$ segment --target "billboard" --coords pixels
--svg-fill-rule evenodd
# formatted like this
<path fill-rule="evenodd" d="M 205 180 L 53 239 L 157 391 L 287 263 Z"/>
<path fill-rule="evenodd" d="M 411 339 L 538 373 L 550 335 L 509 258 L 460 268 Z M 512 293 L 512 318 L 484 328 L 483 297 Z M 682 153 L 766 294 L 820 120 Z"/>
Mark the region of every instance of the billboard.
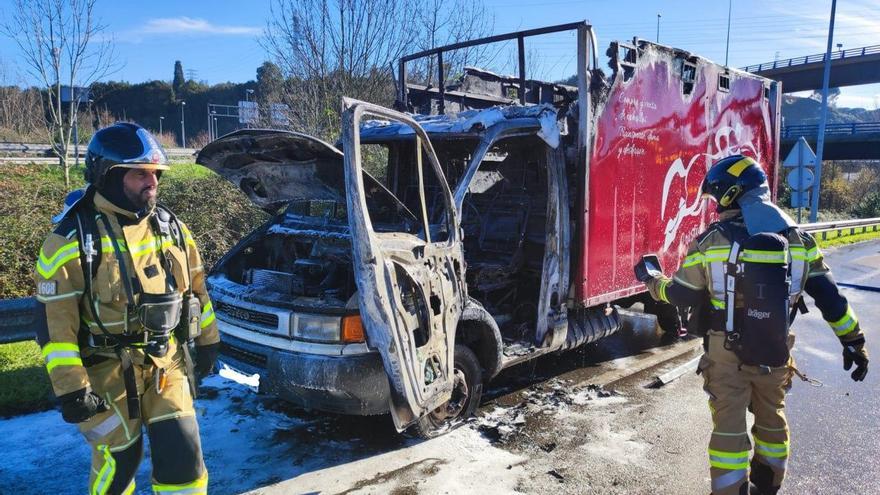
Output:
<path fill-rule="evenodd" d="M 257 102 L 245 101 L 238 101 L 238 107 L 239 123 L 249 125 L 253 125 L 257 123 L 259 119 L 259 111 Z"/>

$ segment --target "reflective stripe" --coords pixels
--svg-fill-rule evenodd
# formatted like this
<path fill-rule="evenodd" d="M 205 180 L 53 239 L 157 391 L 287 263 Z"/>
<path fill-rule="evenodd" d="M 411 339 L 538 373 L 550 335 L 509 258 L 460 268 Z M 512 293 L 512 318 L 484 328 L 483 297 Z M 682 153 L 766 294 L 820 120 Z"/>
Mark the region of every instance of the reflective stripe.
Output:
<path fill-rule="evenodd" d="M 763 441 L 756 437 L 754 439 L 756 445 L 755 449 L 756 453 L 766 457 L 780 458 L 787 457 L 789 452 L 789 444 L 788 440 L 783 443 L 772 443 Z"/>
<path fill-rule="evenodd" d="M 53 296 L 45 296 L 37 294 L 35 297 L 40 302 L 50 302 L 60 300 L 78 296 L 84 293 L 81 291 L 73 291 L 70 292 Z"/>
<path fill-rule="evenodd" d="M 186 243 L 195 247 L 196 245 L 191 233 L 187 227 L 181 224 L 182 230 L 184 234 L 185 241 Z"/>
<path fill-rule="evenodd" d="M 726 308 L 726 305 L 724 301 L 716 299 L 717 298 L 712 298 L 710 299 L 712 306 L 716 309 L 722 310 Z"/>
<path fill-rule="evenodd" d="M 87 440 L 91 442 L 95 442 L 111 433 L 113 430 L 121 425 L 121 419 L 115 414 L 110 414 L 106 419 L 93 428 L 83 433 Z"/>
<path fill-rule="evenodd" d="M 99 445 L 97 449 L 103 453 L 104 463 L 97 475 L 91 491 L 91 495 L 105 495 L 111 484 L 116 470 L 116 462 L 106 445 Z"/>
<path fill-rule="evenodd" d="M 709 452 L 710 466 L 723 469 L 735 470 L 738 469 L 747 469 L 749 465 L 749 451 L 733 452 L 728 452 L 710 449 Z"/>
<path fill-rule="evenodd" d="M 683 262 L 682 267 L 684 268 L 704 263 L 704 257 L 702 253 L 697 252 L 689 256 L 687 256 Z"/>
<path fill-rule="evenodd" d="M 36 271 L 47 280 L 53 276 L 57 270 L 67 262 L 79 256 L 79 241 L 74 241 L 61 247 L 49 258 L 41 248 L 36 265 Z"/>
<path fill-rule="evenodd" d="M 204 329 L 209 325 L 215 320 L 215 315 L 213 309 L 212 304 L 209 300 L 203 307 L 201 317 L 200 328 Z"/>
<path fill-rule="evenodd" d="M 132 258 L 137 258 L 141 256 L 159 251 L 161 249 L 166 249 L 174 244 L 173 240 L 167 239 L 163 241 L 161 237 L 151 236 L 133 245 L 129 246 L 129 250 L 131 253 Z"/>
<path fill-rule="evenodd" d="M 785 251 L 768 251 L 744 249 L 742 252 L 741 260 L 743 261 L 755 263 L 780 264 L 785 264 L 787 261 L 787 257 Z"/>
<path fill-rule="evenodd" d="M 756 163 L 754 159 L 748 157 L 744 157 L 732 165 L 727 169 L 727 172 L 735 177 L 739 177 L 744 170 L 749 166 Z"/>
<path fill-rule="evenodd" d="M 114 249 L 114 247 L 111 238 L 108 236 L 102 236 L 101 239 L 101 245 L 102 251 L 110 251 Z M 116 238 L 119 248 L 121 252 L 127 252 L 126 241 L 123 239 Z"/>
<path fill-rule="evenodd" d="M 737 483 L 738 482 L 744 482 L 747 475 L 747 469 L 737 469 L 721 475 L 712 479 L 712 488 L 713 492 L 717 492 Z"/>
<path fill-rule="evenodd" d="M 771 466 L 783 471 L 786 469 L 787 463 L 787 457 L 783 458 L 778 458 L 762 456 L 761 460 Z"/>
<path fill-rule="evenodd" d="M 682 285 L 690 289 L 695 290 L 702 290 L 703 288 L 690 283 L 682 279 L 676 275 L 677 276 L 673 276 L 673 281 L 678 284 Z"/>
<path fill-rule="evenodd" d="M 667 286 L 672 282 L 665 279 L 659 281 L 658 288 L 659 296 L 662 301 L 669 303 L 668 297 L 666 293 Z"/>
<path fill-rule="evenodd" d="M 832 322 L 828 322 L 838 337 L 845 335 L 853 331 L 858 324 L 858 320 L 851 306 L 847 305 L 847 310 L 844 316 L 839 320 Z"/>
<path fill-rule="evenodd" d="M 122 493 L 122 495 L 129 495 L 133 493 L 135 488 L 135 481 L 133 478 L 129 485 Z"/>
<path fill-rule="evenodd" d="M 78 345 L 74 343 L 50 343 L 42 348 L 42 356 L 46 362 L 47 372 L 51 373 L 54 368 L 58 366 L 83 366 Z"/>
<path fill-rule="evenodd" d="M 208 477 L 206 473 L 203 478 L 187 484 L 153 484 L 153 488 L 154 494 L 173 494 L 177 495 L 194 494 L 207 494 Z"/>
<path fill-rule="evenodd" d="M 712 296 L 716 299 L 724 301 L 726 296 L 725 289 L 725 275 L 724 264 L 726 261 L 726 256 L 723 261 L 715 261 L 710 264 L 710 276 L 712 283 Z"/>
<path fill-rule="evenodd" d="M 722 261 L 726 261 L 729 255 L 730 251 L 730 246 L 726 247 L 712 247 L 706 250 L 704 257 L 704 262 Z"/>

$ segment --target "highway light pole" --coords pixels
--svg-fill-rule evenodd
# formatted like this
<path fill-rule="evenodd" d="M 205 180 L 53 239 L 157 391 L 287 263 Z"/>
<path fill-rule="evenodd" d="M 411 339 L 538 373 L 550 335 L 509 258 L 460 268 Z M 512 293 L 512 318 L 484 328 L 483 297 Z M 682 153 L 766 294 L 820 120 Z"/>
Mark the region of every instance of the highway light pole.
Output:
<path fill-rule="evenodd" d="M 657 13 L 657 19 L 656 38 L 656 43 L 660 44 L 659 43 L 659 35 L 660 25 L 661 13 Z"/>
<path fill-rule="evenodd" d="M 819 205 L 820 186 L 822 175 L 822 165 L 827 117 L 827 106 L 831 63 L 830 59 L 833 41 L 833 34 L 836 5 L 836 0 L 832 0 L 829 28 L 824 64 L 822 95 L 817 143 L 815 173 L 816 178 L 810 209 L 810 221 L 813 223 L 817 222 L 817 217 Z"/>
<path fill-rule="evenodd" d="M 730 32 L 731 20 L 732 4 L 732 0 L 729 0 L 728 18 L 727 27 L 726 47 L 725 52 L 725 67 L 729 66 L 728 65 L 729 48 Z"/>
<path fill-rule="evenodd" d="M 163 126 L 164 116 L 160 116 L 159 119 L 159 134 L 161 135 L 163 132 Z"/>
<path fill-rule="evenodd" d="M 184 111 L 186 102 L 182 100 L 180 101 L 181 123 L 181 147 L 186 149 L 185 132 L 185 113 Z"/>

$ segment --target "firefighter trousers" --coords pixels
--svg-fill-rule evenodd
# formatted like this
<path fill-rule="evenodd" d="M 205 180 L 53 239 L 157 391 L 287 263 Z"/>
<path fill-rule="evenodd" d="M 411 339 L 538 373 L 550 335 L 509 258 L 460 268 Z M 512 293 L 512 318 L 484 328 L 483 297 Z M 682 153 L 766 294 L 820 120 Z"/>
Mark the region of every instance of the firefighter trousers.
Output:
<path fill-rule="evenodd" d="M 749 481 L 755 484 L 762 494 L 775 494 L 782 484 L 789 452 L 789 432 L 784 411 L 786 391 L 791 387 L 793 362 L 787 366 L 770 368 L 742 365 L 734 353 L 724 348 L 724 335 L 713 332 L 709 337 L 708 350 L 701 359 L 698 368 L 704 379 L 704 389 L 709 396 L 709 406 L 713 422 L 713 428 L 708 451 L 713 495 L 737 495 L 749 493 Z M 747 426 L 747 410 L 754 414 L 754 424 L 750 431 L 755 446 L 753 451 Z"/>
<path fill-rule="evenodd" d="M 154 364 L 133 365 L 140 401 L 141 418 L 129 419 L 122 369 L 118 359 L 109 359 L 87 368 L 93 392 L 105 399 L 111 409 L 79 424 L 79 429 L 91 446 L 92 452 L 89 495 L 132 494 L 135 488 L 134 477 L 143 455 L 142 429 L 148 434 L 152 464 L 152 489 L 155 494 L 207 494 L 208 473 L 203 463 L 198 426 L 189 387 L 179 351 L 174 364 L 164 372 L 166 378 L 163 389 L 157 390 L 158 369 Z"/>

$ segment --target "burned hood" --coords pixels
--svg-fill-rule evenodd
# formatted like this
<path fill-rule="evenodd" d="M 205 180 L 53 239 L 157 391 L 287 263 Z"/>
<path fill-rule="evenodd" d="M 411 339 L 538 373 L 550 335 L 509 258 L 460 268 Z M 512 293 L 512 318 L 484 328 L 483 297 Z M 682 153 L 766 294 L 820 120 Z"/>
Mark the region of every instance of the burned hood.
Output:
<path fill-rule="evenodd" d="M 345 201 L 344 184 L 344 165 L 342 152 L 328 143 L 308 135 L 280 130 L 246 129 L 234 132 L 210 143 L 197 154 L 196 163 L 211 169 L 236 185 L 258 206 L 271 212 L 289 201 L 301 199 Z"/>

